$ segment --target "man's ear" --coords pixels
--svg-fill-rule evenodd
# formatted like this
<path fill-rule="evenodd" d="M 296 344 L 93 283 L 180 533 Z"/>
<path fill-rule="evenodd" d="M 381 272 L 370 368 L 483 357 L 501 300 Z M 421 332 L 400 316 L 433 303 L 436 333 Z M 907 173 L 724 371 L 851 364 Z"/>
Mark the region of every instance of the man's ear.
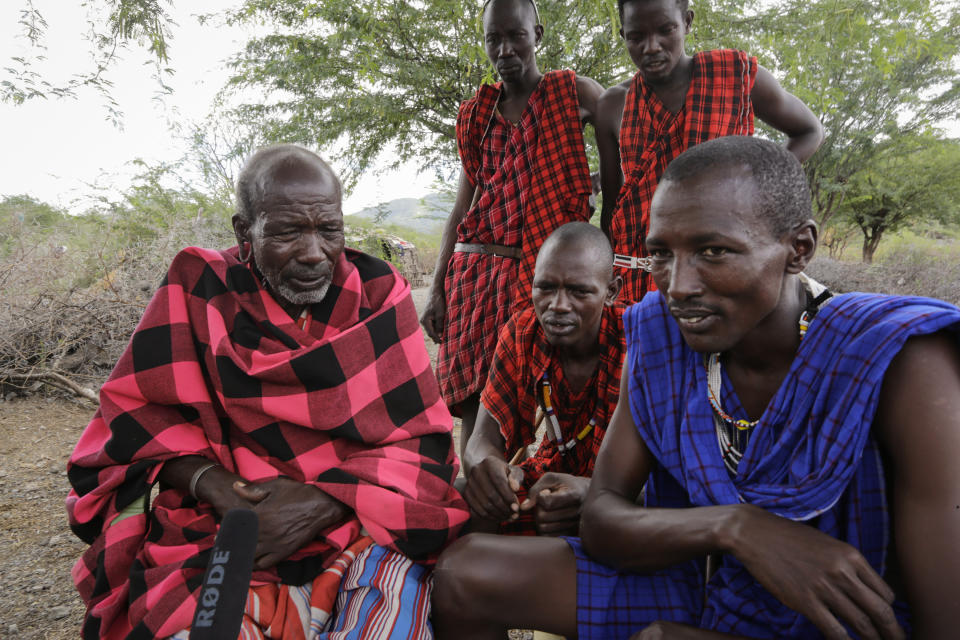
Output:
<path fill-rule="evenodd" d="M 604 306 L 611 306 L 615 303 L 622 288 L 623 282 L 622 278 L 618 275 L 610 280 L 607 286 L 606 295 L 604 301 Z"/>
<path fill-rule="evenodd" d="M 695 14 L 693 10 L 687 10 L 684 16 L 685 31 L 685 35 L 690 33 Z"/>
<path fill-rule="evenodd" d="M 817 224 L 811 219 L 809 219 L 790 232 L 791 252 L 787 265 L 787 272 L 793 274 L 799 273 L 805 270 L 813 258 L 817 247 L 818 235 Z"/>
<path fill-rule="evenodd" d="M 247 220 L 238 214 L 234 214 L 231 220 L 238 246 L 242 246 L 244 242 L 249 242 L 250 238 L 249 237 L 250 226 Z"/>
<path fill-rule="evenodd" d="M 535 46 L 539 46 L 541 44 L 544 33 L 544 29 L 543 25 L 537 24 L 539 25 L 535 25 Z"/>

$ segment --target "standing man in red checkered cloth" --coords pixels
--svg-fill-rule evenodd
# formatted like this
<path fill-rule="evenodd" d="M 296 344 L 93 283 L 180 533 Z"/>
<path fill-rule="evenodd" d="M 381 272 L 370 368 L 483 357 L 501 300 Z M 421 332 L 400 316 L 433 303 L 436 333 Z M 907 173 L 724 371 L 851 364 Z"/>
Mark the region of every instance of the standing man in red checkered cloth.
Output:
<path fill-rule="evenodd" d="M 590 219 L 589 197 L 592 191 L 582 132 L 583 124 L 593 122 L 601 85 L 570 70 L 541 73 L 537 66 L 536 49 L 544 35 L 534 0 L 487 0 L 482 11 L 485 49 L 502 82 L 481 87 L 474 96 L 462 104 L 457 118 L 457 141 L 462 164 L 458 196 L 444 232 L 428 305 L 420 319 L 428 334 L 440 347 L 437 373 L 445 402 L 463 418 L 462 444 L 473 430 L 479 402 L 500 329 L 514 312 L 528 305 L 536 253 L 549 234 L 565 222 Z"/>
<path fill-rule="evenodd" d="M 473 515 L 471 530 L 528 535 L 576 535 L 579 523 L 580 507 L 590 483 L 594 462 L 619 396 L 619 380 L 625 348 L 622 320 L 624 305 L 615 302 L 622 282 L 612 272 L 612 251 L 602 230 L 585 222 L 572 222 L 555 231 L 542 246 L 536 262 L 532 297 L 533 307 L 514 315 L 502 330 L 486 386 L 483 391 L 475 429 L 467 445 L 463 461 L 467 482 L 464 494 Z M 530 456 L 524 456 L 528 446 L 536 449 Z"/>
<path fill-rule="evenodd" d="M 803 162 L 812 155 L 823 141 L 822 125 L 806 105 L 782 88 L 770 72 L 757 64 L 756 58 L 737 50 L 708 50 L 688 56 L 683 44 L 693 22 L 694 12 L 688 8 L 688 0 L 617 0 L 626 49 L 638 70 L 634 77 L 605 91 L 599 101 L 596 128 L 603 198 L 601 226 L 612 240 L 617 270 L 624 280 L 623 301 L 639 301 L 648 290 L 656 289 L 649 274 L 644 242 L 649 224 L 649 207 L 655 188 L 668 163 L 687 148 L 721 136 L 754 134 L 754 115 L 788 136 L 786 147 Z"/>
<path fill-rule="evenodd" d="M 340 182 L 317 155 L 291 144 L 258 150 L 240 173 L 233 224 L 238 246 L 224 251 L 187 247 L 175 259 L 100 395 L 100 408 L 81 437 L 67 467 L 73 489 L 66 501 L 72 529 L 91 546 L 73 568 L 73 577 L 87 608 L 83 638 L 188 638 L 204 573 L 222 516 L 233 507 L 252 509 L 259 518 L 259 533 L 241 637 L 299 639 L 384 637 L 382 629 L 394 629 L 390 638 L 428 639 L 429 565 L 467 519 L 465 504 L 451 485 L 457 472 L 450 415 L 441 397 L 419 329 L 408 283 L 387 263 L 344 247 Z M 159 495 L 150 502 L 151 487 L 159 484 Z"/>

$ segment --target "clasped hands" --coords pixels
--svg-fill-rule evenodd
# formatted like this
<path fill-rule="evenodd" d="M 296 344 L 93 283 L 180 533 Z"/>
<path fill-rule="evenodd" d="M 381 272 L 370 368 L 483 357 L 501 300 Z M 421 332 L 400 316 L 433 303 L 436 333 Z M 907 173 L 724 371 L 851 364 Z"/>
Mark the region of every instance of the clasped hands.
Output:
<path fill-rule="evenodd" d="M 268 569 L 294 553 L 315 538 L 320 532 L 342 520 L 348 513 L 347 507 L 318 488 L 289 478 L 282 477 L 262 482 L 248 482 L 242 479 L 235 479 L 231 482 L 211 482 L 203 486 L 204 491 L 199 491 L 201 498 L 210 503 L 221 517 L 231 508 L 249 508 L 257 514 L 259 522 L 258 544 L 255 553 L 255 569 Z"/>
<path fill-rule="evenodd" d="M 589 479 L 562 473 L 547 472 L 531 486 L 527 493 L 527 498 L 521 503 L 517 495 L 522 486 L 524 475 L 523 469 L 494 456 L 489 456 L 470 470 L 464 497 L 473 512 L 478 518 L 497 523 L 507 520 L 516 520 L 522 512 L 532 511 L 537 531 L 539 535 L 575 535 L 579 527 L 580 509 L 589 484 Z"/>

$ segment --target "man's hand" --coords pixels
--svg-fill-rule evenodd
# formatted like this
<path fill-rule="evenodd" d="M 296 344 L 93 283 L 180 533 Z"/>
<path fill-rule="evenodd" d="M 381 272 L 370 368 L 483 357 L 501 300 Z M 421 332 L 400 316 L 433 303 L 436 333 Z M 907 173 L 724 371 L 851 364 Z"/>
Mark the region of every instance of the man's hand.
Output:
<path fill-rule="evenodd" d="M 444 293 L 441 287 L 434 285 L 431 289 L 428 296 L 428 302 L 424 311 L 420 317 L 420 322 L 429 337 L 436 343 L 440 343 L 442 339 L 445 327 L 446 307 Z"/>
<path fill-rule="evenodd" d="M 347 513 L 346 507 L 316 487 L 287 478 L 279 478 L 261 483 L 234 482 L 233 490 L 239 498 L 251 504 L 259 519 L 259 532 L 257 548 L 255 554 L 255 569 L 265 569 L 271 567 L 294 553 L 316 537 L 319 532 L 343 519 Z"/>
<path fill-rule="evenodd" d="M 847 623 L 863 638 L 901 639 L 906 636 L 896 620 L 891 604 L 894 599 L 893 591 L 854 547 L 831 537 L 807 525 L 794 522 L 748 505 L 743 505 L 737 511 L 746 517 L 736 525 L 731 551 L 744 565 L 754 578 L 784 604 L 808 617 L 827 638 L 849 638 L 840 621 Z"/>
<path fill-rule="evenodd" d="M 518 517 L 520 505 L 516 493 L 520 490 L 524 476 L 523 470 L 519 466 L 507 464 L 504 460 L 489 455 L 471 469 L 464 493 L 464 497 L 473 513 L 483 519 L 497 522 Z"/>
<path fill-rule="evenodd" d="M 534 518 L 538 534 L 551 536 L 568 535 L 576 535 L 579 525 L 581 506 L 590 484 L 588 478 L 561 473 L 547 472 L 528 490 L 528 497 L 520 506 L 521 511 L 534 510 Z"/>

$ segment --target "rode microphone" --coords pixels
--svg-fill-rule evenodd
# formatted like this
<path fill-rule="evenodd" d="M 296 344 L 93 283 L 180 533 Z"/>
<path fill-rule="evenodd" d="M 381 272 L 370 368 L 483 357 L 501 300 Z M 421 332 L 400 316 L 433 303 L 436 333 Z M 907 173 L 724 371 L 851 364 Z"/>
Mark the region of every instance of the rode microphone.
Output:
<path fill-rule="evenodd" d="M 240 632 L 253 566 L 258 534 L 258 517 L 251 509 L 235 508 L 228 511 L 221 522 L 204 576 L 190 632 L 191 640 L 219 640 L 236 639 Z"/>

